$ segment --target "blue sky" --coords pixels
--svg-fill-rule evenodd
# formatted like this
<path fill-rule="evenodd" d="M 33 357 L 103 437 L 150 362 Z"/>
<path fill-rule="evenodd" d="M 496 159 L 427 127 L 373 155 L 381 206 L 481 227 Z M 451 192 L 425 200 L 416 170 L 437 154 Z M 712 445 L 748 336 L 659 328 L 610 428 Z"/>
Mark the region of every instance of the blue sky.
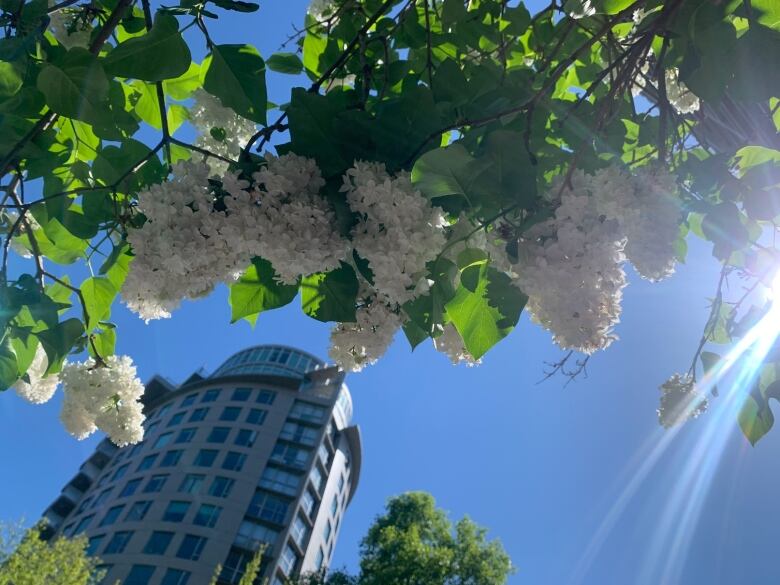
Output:
<path fill-rule="evenodd" d="M 538 385 L 545 363 L 561 356 L 546 333 L 523 317 L 518 328 L 486 357 L 480 368 L 454 367 L 427 344 L 412 353 L 401 336 L 378 365 L 347 378 L 355 401 L 355 421 L 362 426 L 365 454 L 361 485 L 343 524 L 334 565 L 356 568 L 359 540 L 388 497 L 409 490 L 429 490 L 454 519 L 467 514 L 501 540 L 519 569 L 509 583 L 541 585 L 774 584 L 780 580 L 775 544 L 780 534 L 778 453 L 780 433 L 771 433 L 752 449 L 729 417 L 715 428 L 711 423 L 718 409 L 669 436 L 656 424 L 657 386 L 673 372 L 687 369 L 706 317 L 706 299 L 715 286 L 718 267 L 705 244 L 692 240 L 689 261 L 668 281 L 653 285 L 632 276 L 624 297 L 624 316 L 617 330 L 622 340 L 591 360 L 588 377 L 566 386 L 560 377 Z M 261 317 L 254 331 L 244 322 L 230 326 L 226 290 L 220 289 L 206 300 L 185 304 L 171 319 L 146 324 L 120 306 L 112 319 L 120 326 L 119 352 L 132 355 L 144 380 L 158 373 L 178 382 L 200 367 L 212 370 L 233 353 L 252 344 L 284 342 L 326 357 L 329 327 L 303 316 L 295 304 Z M 0 504 L 0 519 L 37 518 L 92 450 L 97 439 L 78 442 L 69 437 L 58 423 L 59 398 L 44 406 L 30 406 L 9 393 L 0 400 Z M 267 56 L 278 49 L 294 23 L 301 24 L 305 2 L 269 0 L 256 15 L 227 15 L 211 28 L 216 42 L 252 42 Z M 269 99 L 283 102 L 291 80 L 271 73 Z"/>

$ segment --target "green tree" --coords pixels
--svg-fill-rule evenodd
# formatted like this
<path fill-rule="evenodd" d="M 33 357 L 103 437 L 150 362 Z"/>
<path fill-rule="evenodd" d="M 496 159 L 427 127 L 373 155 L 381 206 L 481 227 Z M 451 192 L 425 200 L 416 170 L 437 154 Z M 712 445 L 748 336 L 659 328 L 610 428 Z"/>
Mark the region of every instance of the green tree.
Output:
<path fill-rule="evenodd" d="M 71 539 L 61 537 L 49 542 L 41 539 L 42 524 L 39 524 L 23 533 L 16 527 L 7 525 L 0 528 L 0 585 L 90 585 L 98 582 L 101 576 L 97 570 L 98 559 L 86 554 L 87 538 L 82 536 Z"/>
<path fill-rule="evenodd" d="M 465 517 L 453 525 L 443 510 L 437 508 L 433 496 L 423 492 L 411 492 L 389 499 L 385 513 L 375 520 L 361 544 L 360 573 L 355 578 L 342 571 L 307 575 L 296 581 L 294 585 L 502 585 L 514 570 L 508 555 L 498 540 L 487 541 L 486 530 Z"/>

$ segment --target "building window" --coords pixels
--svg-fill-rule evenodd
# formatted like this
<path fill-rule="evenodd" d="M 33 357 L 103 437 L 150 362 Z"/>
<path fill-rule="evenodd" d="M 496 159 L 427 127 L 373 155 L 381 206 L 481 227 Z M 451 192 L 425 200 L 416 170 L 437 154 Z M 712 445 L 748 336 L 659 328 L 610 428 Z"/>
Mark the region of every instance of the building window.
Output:
<path fill-rule="evenodd" d="M 233 471 L 240 472 L 242 469 L 247 457 L 245 453 L 231 452 L 226 453 L 222 466 L 223 469 Z"/>
<path fill-rule="evenodd" d="M 124 505 L 118 505 L 120 506 L 115 506 L 109 509 L 101 521 L 99 526 L 107 526 L 115 523 L 117 519 L 124 507 Z"/>
<path fill-rule="evenodd" d="M 324 528 L 323 533 L 323 539 L 326 543 L 329 539 L 332 532 L 332 525 L 330 521 L 331 520 L 328 520 Z"/>
<path fill-rule="evenodd" d="M 316 500 L 311 491 L 307 489 L 304 493 L 301 500 L 301 504 L 302 508 L 310 518 L 314 519 L 313 512 L 316 504 Z"/>
<path fill-rule="evenodd" d="M 246 520 L 241 523 L 235 542 L 237 545 L 250 550 L 256 550 L 263 544 L 269 545 L 268 550 L 271 550 L 279 534 L 279 532 L 268 527 Z"/>
<path fill-rule="evenodd" d="M 280 558 L 280 567 L 285 575 L 288 576 L 291 574 L 298 560 L 297 555 L 288 542 L 284 548 Z"/>
<path fill-rule="evenodd" d="M 142 480 L 141 478 L 137 478 L 127 482 L 122 491 L 120 492 L 119 497 L 128 497 L 133 495 L 137 490 Z"/>
<path fill-rule="evenodd" d="M 225 407 L 222 412 L 220 416 L 220 421 L 235 421 L 239 418 L 241 411 L 241 407 Z"/>
<path fill-rule="evenodd" d="M 132 504 L 125 518 L 125 521 L 140 521 L 144 519 L 152 503 L 151 501 L 140 501 Z"/>
<path fill-rule="evenodd" d="M 252 424 L 262 425 L 267 415 L 267 411 L 259 409 L 250 409 L 246 418 L 246 422 Z"/>
<path fill-rule="evenodd" d="M 82 518 L 76 526 L 73 532 L 73 536 L 77 535 L 84 531 L 94 516 L 95 515 L 90 515 Z"/>
<path fill-rule="evenodd" d="M 138 472 L 144 471 L 149 469 L 153 466 L 157 456 L 157 454 L 152 454 L 143 458 L 139 464 L 136 470 Z"/>
<path fill-rule="evenodd" d="M 184 419 L 186 412 L 182 411 L 173 415 L 165 427 L 171 427 L 180 424 Z"/>
<path fill-rule="evenodd" d="M 135 444 L 128 452 L 128 457 L 134 457 L 142 448 L 144 443 L 143 442 Z M 124 456 L 124 455 L 120 453 L 120 456 Z"/>
<path fill-rule="evenodd" d="M 172 408 L 172 404 L 168 403 L 163 406 L 155 413 L 154 418 L 161 418 L 165 416 L 170 410 Z"/>
<path fill-rule="evenodd" d="M 209 411 L 209 407 L 201 407 L 194 410 L 189 418 L 189 422 L 196 422 L 203 421 L 206 417 Z"/>
<path fill-rule="evenodd" d="M 331 505 L 331 513 L 334 518 L 337 514 L 339 503 L 338 499 L 338 495 L 334 495 Z"/>
<path fill-rule="evenodd" d="M 221 507 L 208 504 L 202 504 L 194 517 L 193 522 L 195 525 L 209 527 L 214 527 L 218 521 L 222 509 Z"/>
<path fill-rule="evenodd" d="M 196 400 L 197 396 L 196 392 L 195 394 L 191 394 L 184 398 L 184 399 L 181 404 L 181 407 L 186 407 L 192 405 Z"/>
<path fill-rule="evenodd" d="M 310 454 L 310 450 L 283 443 L 277 443 L 274 448 L 271 456 L 271 460 L 282 464 L 301 469 L 305 468 Z"/>
<path fill-rule="evenodd" d="M 133 534 L 133 531 L 119 531 L 114 534 L 106 546 L 103 552 L 105 554 L 119 554 L 123 553 Z"/>
<path fill-rule="evenodd" d="M 207 439 L 208 442 L 213 443 L 224 443 L 226 440 L 230 432 L 230 427 L 213 427 Z"/>
<path fill-rule="evenodd" d="M 164 447 L 169 444 L 172 438 L 173 432 L 168 432 L 159 436 L 157 440 L 154 445 L 154 448 L 157 449 Z"/>
<path fill-rule="evenodd" d="M 259 393 L 256 402 L 258 403 L 270 405 L 275 401 L 276 393 L 270 390 L 262 389 Z"/>
<path fill-rule="evenodd" d="M 318 430 L 311 427 L 308 427 L 294 422 L 288 421 L 284 425 L 280 434 L 280 438 L 290 441 L 299 443 L 310 446 L 315 446 L 318 436 Z"/>
<path fill-rule="evenodd" d="M 181 450 L 172 450 L 165 453 L 160 463 L 160 467 L 173 467 L 177 465 L 182 455 L 183 451 Z"/>
<path fill-rule="evenodd" d="M 99 547 L 101 543 L 105 537 L 105 535 L 98 535 L 92 537 L 88 539 L 88 544 L 85 551 L 87 555 L 92 556 L 96 554 Z"/>
<path fill-rule="evenodd" d="M 181 522 L 186 515 L 190 506 L 190 502 L 180 501 L 171 501 L 164 512 L 162 520 L 169 522 Z"/>
<path fill-rule="evenodd" d="M 183 570 L 168 568 L 160 584 L 161 585 L 187 585 L 190 577 L 190 572 Z"/>
<path fill-rule="evenodd" d="M 218 451 L 214 450 L 206 449 L 201 449 L 196 456 L 193 465 L 203 467 L 210 467 L 212 466 L 217 455 Z"/>
<path fill-rule="evenodd" d="M 237 434 L 235 441 L 234 440 L 235 445 L 247 447 L 251 448 L 254 444 L 256 440 L 257 436 L 257 431 L 246 429 L 240 429 Z"/>
<path fill-rule="evenodd" d="M 205 477 L 204 475 L 196 474 L 187 474 L 181 484 L 178 491 L 183 493 L 198 494 L 204 481 Z"/>
<path fill-rule="evenodd" d="M 155 432 L 159 425 L 159 421 L 156 421 L 149 424 L 148 425 L 145 430 L 145 436 L 149 437 L 150 436 Z"/>
<path fill-rule="evenodd" d="M 342 473 L 341 476 L 339 478 L 338 486 L 338 490 L 340 493 L 343 489 L 345 484 L 345 477 Z"/>
<path fill-rule="evenodd" d="M 214 402 L 218 399 L 220 393 L 220 389 L 210 389 L 205 392 L 201 400 L 201 403 L 205 403 Z"/>
<path fill-rule="evenodd" d="M 231 547 L 230 551 L 220 574 L 220 582 L 228 583 L 231 585 L 235 585 L 239 584 L 246 570 L 246 566 L 252 557 L 252 554 L 245 550 Z"/>
<path fill-rule="evenodd" d="M 303 519 L 297 515 L 291 529 L 291 535 L 294 541 L 303 549 L 305 539 L 308 531 L 307 526 Z"/>
<path fill-rule="evenodd" d="M 100 478 L 96 484 L 96 488 L 100 488 L 103 487 L 108 480 L 109 479 L 109 475 L 108 473 L 104 473 Z"/>
<path fill-rule="evenodd" d="M 300 485 L 301 476 L 299 475 L 269 466 L 264 470 L 259 483 L 260 486 L 266 488 L 292 496 L 296 494 Z"/>
<path fill-rule="evenodd" d="M 304 402 L 296 401 L 291 410 L 289 416 L 300 420 L 316 423 L 324 422 L 327 411 L 325 407 Z"/>
<path fill-rule="evenodd" d="M 315 562 L 315 566 L 318 571 L 322 569 L 324 561 L 324 552 L 321 546 L 318 550 Z"/>
<path fill-rule="evenodd" d="M 92 504 L 91 508 L 97 508 L 101 506 L 106 500 L 111 492 L 111 488 L 107 488 L 99 494 Z"/>
<path fill-rule="evenodd" d="M 243 402 L 248 400 L 251 394 L 251 388 L 236 388 L 233 392 L 231 398 L 232 401 L 241 401 Z"/>
<path fill-rule="evenodd" d="M 216 497 L 228 498 L 234 484 L 234 479 L 219 476 L 214 478 L 214 479 L 209 490 L 209 495 Z"/>
<path fill-rule="evenodd" d="M 255 492 L 248 509 L 248 514 L 257 518 L 278 524 L 283 524 L 289 506 L 289 502 L 270 493 L 259 490 Z"/>
<path fill-rule="evenodd" d="M 186 443 L 190 443 L 196 435 L 197 429 L 195 428 L 189 428 L 185 429 L 182 429 L 176 439 L 176 443 L 181 444 Z"/>
<path fill-rule="evenodd" d="M 176 556 L 181 559 L 197 561 L 200 557 L 206 542 L 206 538 L 199 536 L 187 534 L 182 541 L 177 553 Z"/>
<path fill-rule="evenodd" d="M 154 531 L 144 547 L 143 554 L 160 555 L 164 555 L 174 535 L 174 532 L 158 531 Z"/>
<path fill-rule="evenodd" d="M 318 449 L 318 455 L 321 462 L 324 468 L 328 469 L 328 464 L 330 459 L 330 455 L 327 449 L 324 444 L 321 444 Z"/>
<path fill-rule="evenodd" d="M 316 491 L 319 493 L 321 490 L 323 482 L 323 476 L 319 470 L 316 466 L 312 468 L 309 477 Z"/>
<path fill-rule="evenodd" d="M 126 473 L 129 467 L 129 463 L 127 463 L 123 465 L 116 469 L 112 478 L 112 481 L 116 481 L 122 478 Z"/>
<path fill-rule="evenodd" d="M 87 509 L 93 498 L 94 497 L 90 496 L 89 497 L 83 500 L 80 505 L 77 511 L 77 514 L 82 512 Z"/>
<path fill-rule="evenodd" d="M 148 585 L 152 578 L 156 567 L 147 565 L 134 565 L 125 580 L 123 585 Z"/>
<path fill-rule="evenodd" d="M 153 475 L 146 484 L 144 488 L 144 493 L 155 493 L 161 491 L 167 480 L 168 475 Z"/>

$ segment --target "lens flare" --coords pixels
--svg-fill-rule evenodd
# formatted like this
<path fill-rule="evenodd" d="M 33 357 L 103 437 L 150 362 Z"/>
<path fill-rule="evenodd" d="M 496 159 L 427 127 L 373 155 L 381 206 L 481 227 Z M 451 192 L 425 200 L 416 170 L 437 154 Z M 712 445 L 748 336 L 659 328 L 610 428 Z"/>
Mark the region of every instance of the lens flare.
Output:
<path fill-rule="evenodd" d="M 712 402 L 710 411 L 696 422 L 698 431 L 690 446 L 686 446 L 686 463 L 679 471 L 663 508 L 657 514 L 658 520 L 652 533 L 643 565 L 637 573 L 636 585 L 679 582 L 698 523 L 714 477 L 735 426 L 743 402 L 756 383 L 765 359 L 780 334 L 780 271 L 772 283 L 773 301 L 767 312 L 697 384 L 700 391 L 708 395 L 717 384 L 721 396 Z M 618 485 L 624 486 L 612 498 L 612 502 L 567 583 L 575 585 L 584 581 L 616 523 L 646 481 L 653 481 L 652 475 L 663 456 L 680 436 L 681 428 L 676 427 L 666 431 L 659 429 L 650 436 L 621 475 Z M 686 432 L 686 441 L 692 439 Z"/>

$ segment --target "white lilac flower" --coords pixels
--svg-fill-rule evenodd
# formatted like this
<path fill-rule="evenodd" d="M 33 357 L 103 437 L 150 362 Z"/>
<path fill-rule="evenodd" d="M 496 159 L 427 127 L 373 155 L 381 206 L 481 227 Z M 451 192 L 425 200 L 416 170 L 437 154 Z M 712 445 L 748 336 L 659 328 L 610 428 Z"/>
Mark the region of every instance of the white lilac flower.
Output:
<path fill-rule="evenodd" d="M 209 167 L 205 163 L 179 162 L 174 167 L 172 181 L 152 186 L 138 194 L 138 210 L 145 215 L 146 221 L 140 229 L 130 229 L 127 238 L 135 255 L 122 290 L 122 296 L 128 307 L 146 320 L 168 317 L 183 299 L 197 298 L 211 291 L 217 283 L 235 279 L 249 260 L 231 247 L 219 229 L 224 223 L 225 213 L 213 210 L 214 197 L 208 185 Z"/>
<path fill-rule="evenodd" d="M 288 284 L 293 284 L 302 276 L 337 268 L 341 260 L 347 257 L 349 247 L 348 242 L 339 235 L 335 215 L 319 192 L 325 183 L 314 160 L 292 154 L 288 154 L 277 158 L 268 156 L 268 165 L 253 176 L 258 184 L 253 196 L 258 200 L 257 221 L 254 230 L 257 246 L 253 253 L 271 262 L 280 280 Z"/>
<path fill-rule="evenodd" d="M 15 253 L 24 258 L 28 259 L 34 256 L 24 242 L 29 239 L 25 237 L 26 231 L 26 227 L 23 221 L 16 226 L 19 215 L 16 211 L 6 211 L 6 221 L 9 232 L 13 226 L 16 225 L 13 236 L 11 238 L 10 247 Z M 33 232 L 40 229 L 40 225 L 31 213 L 27 212 L 25 216 L 26 223 Z"/>
<path fill-rule="evenodd" d="M 41 345 L 38 345 L 33 359 L 26 373 L 28 380 L 20 379 L 12 386 L 17 394 L 24 399 L 34 404 L 41 404 L 49 401 L 54 394 L 59 383 L 59 378 L 56 374 L 44 375 L 48 366 L 48 359 L 46 353 Z"/>
<path fill-rule="evenodd" d="M 365 305 L 356 310 L 356 323 L 339 323 L 331 330 L 329 355 L 332 360 L 342 368 L 347 371 L 357 372 L 369 365 L 376 363 L 388 349 L 401 325 L 401 317 L 383 302 L 375 297 Z"/>
<path fill-rule="evenodd" d="M 529 298 L 527 307 L 533 319 L 552 332 L 554 340 L 561 348 L 574 349 L 588 354 L 607 347 L 616 338 L 612 330 L 620 317 L 622 290 L 627 282 L 622 268 L 624 239 L 617 221 L 605 218 L 599 212 L 589 190 L 590 180 L 584 173 L 575 172 L 571 178 L 573 189 L 563 189 L 554 217 L 529 229 L 520 243 L 516 284 Z M 560 186 L 553 186 L 552 192 L 560 191 Z"/>
<path fill-rule="evenodd" d="M 219 99 L 202 89 L 198 89 L 193 93 L 194 101 L 189 113 L 190 120 L 198 132 L 195 144 L 225 158 L 236 160 L 242 150 L 256 131 L 256 124 L 238 115 L 231 109 L 223 106 Z M 226 162 L 210 157 L 208 162 L 213 173 L 220 174 L 224 173 L 228 166 Z"/>
<path fill-rule="evenodd" d="M 659 422 L 664 428 L 669 428 L 687 420 L 696 418 L 705 412 L 708 406 L 708 401 L 697 389 L 691 376 L 686 374 L 675 374 L 659 387 L 661 392 L 660 405 L 657 411 Z"/>
<path fill-rule="evenodd" d="M 414 189 L 407 173 L 391 179 L 382 164 L 357 162 L 345 174 L 343 187 L 350 207 L 360 218 L 352 231 L 352 242 L 358 254 L 368 262 L 373 275 L 373 287 L 389 304 L 401 304 L 413 298 L 418 281 L 426 276 L 426 263 L 436 257 L 446 243 L 444 231 L 446 224 L 441 208 L 431 206 L 428 200 Z"/>
<path fill-rule="evenodd" d="M 335 0 L 311 0 L 311 1 L 307 8 L 307 13 L 313 18 L 318 21 L 322 21 L 332 16 L 336 13 L 338 6 Z"/>
<path fill-rule="evenodd" d="M 112 356 L 107 358 L 105 366 L 97 366 L 93 359 L 78 363 L 66 363 L 63 367 L 61 374 L 64 398 L 60 417 L 67 431 L 80 440 L 85 438 L 98 429 L 103 430 L 116 445 L 123 446 L 140 442 L 143 438 L 143 407 L 140 401 L 145 388 L 136 375 L 136 369 L 129 356 Z"/>
<path fill-rule="evenodd" d="M 475 360 L 466 349 L 462 339 L 456 328 L 450 323 L 445 325 L 441 334 L 437 337 L 433 339 L 434 348 L 448 357 L 454 366 L 465 362 L 469 367 L 481 364 L 481 360 Z"/>

